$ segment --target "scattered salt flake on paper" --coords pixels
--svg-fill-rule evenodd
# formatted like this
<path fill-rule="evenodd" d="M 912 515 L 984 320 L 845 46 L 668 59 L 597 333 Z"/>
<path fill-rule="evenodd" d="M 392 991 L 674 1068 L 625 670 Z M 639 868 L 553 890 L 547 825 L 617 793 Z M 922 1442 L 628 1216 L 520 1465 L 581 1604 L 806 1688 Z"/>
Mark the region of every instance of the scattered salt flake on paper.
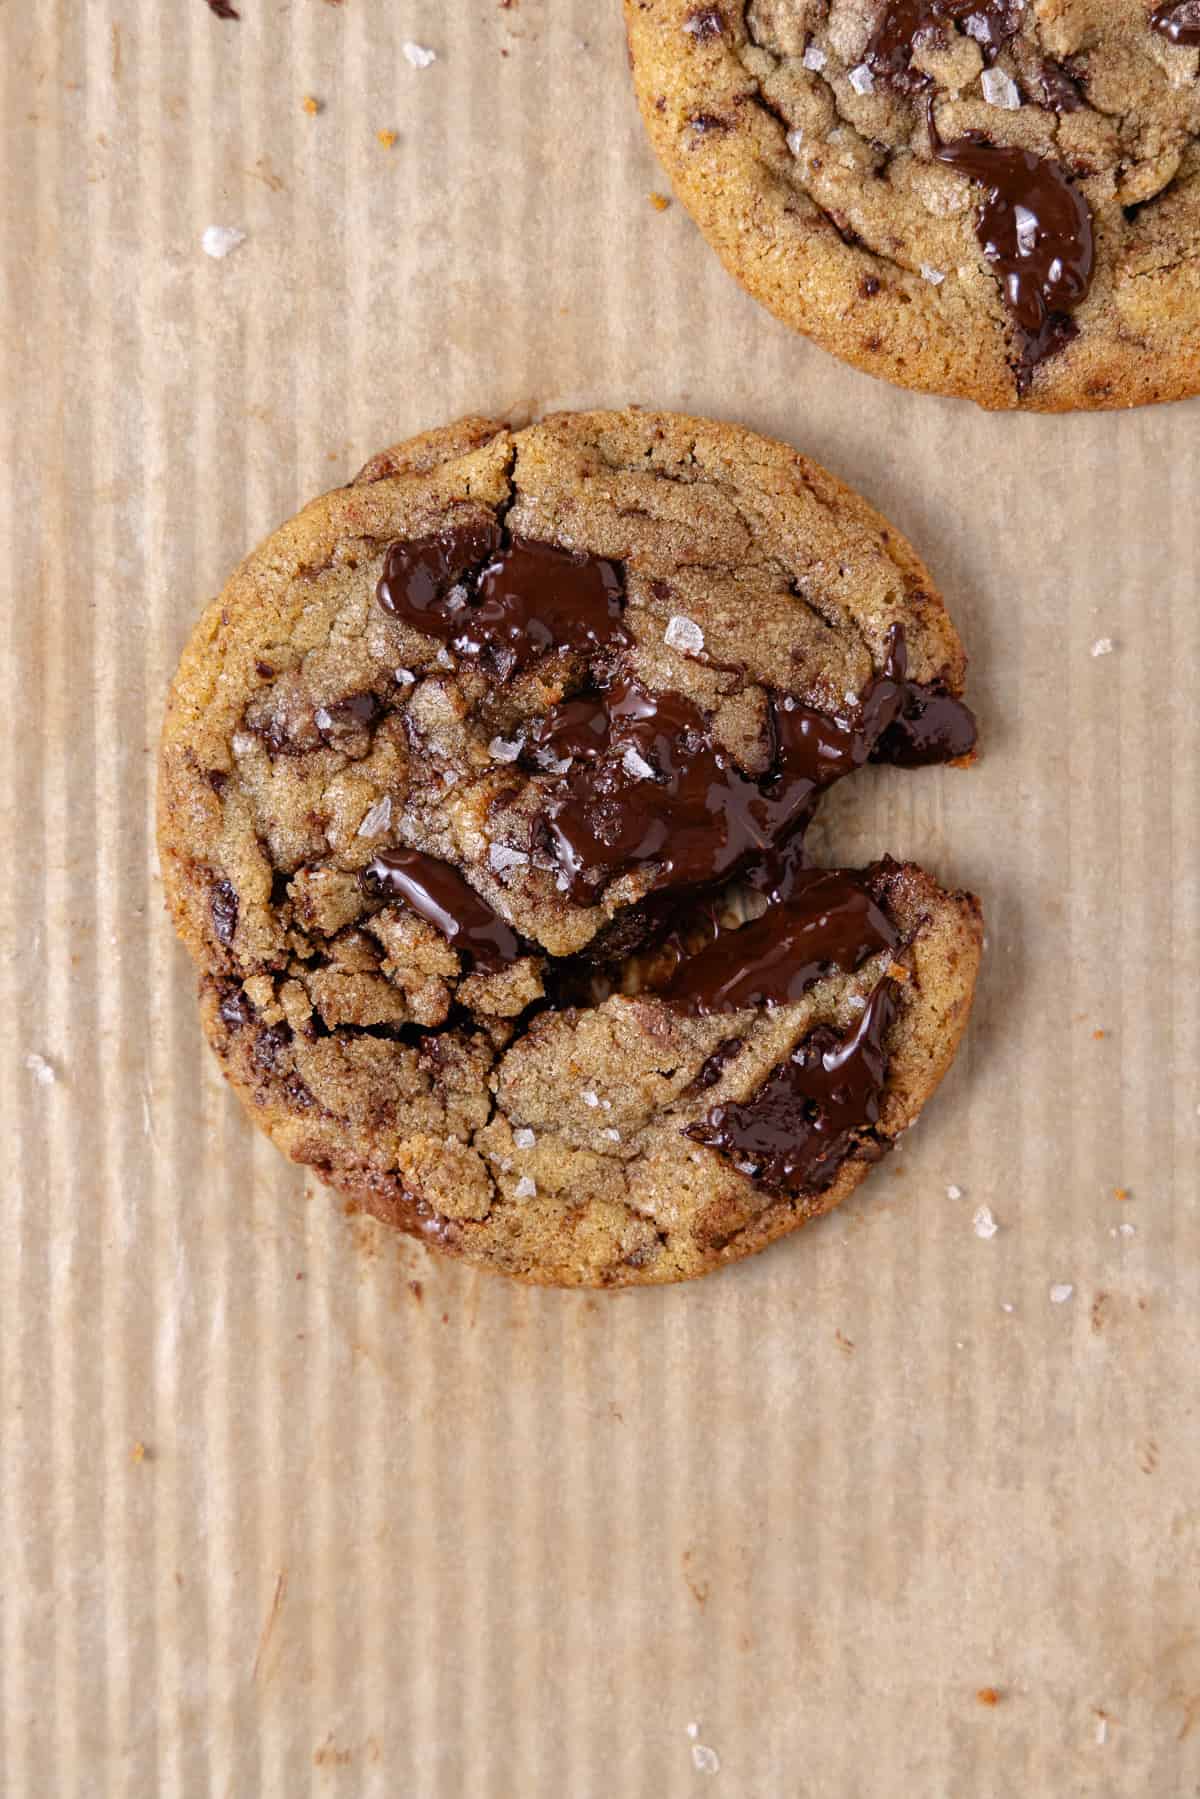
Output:
<path fill-rule="evenodd" d="M 796 128 L 789 131 L 786 136 L 787 148 L 793 156 L 798 155 L 803 145 L 804 135 L 802 129 Z"/>
<path fill-rule="evenodd" d="M 1020 92 L 1016 84 L 1003 70 L 993 67 L 984 70 L 981 76 L 981 86 L 984 99 L 989 105 L 1008 110 L 1018 110 L 1021 104 Z"/>
<path fill-rule="evenodd" d="M 597 1094 L 591 1090 L 583 1090 L 581 1096 L 585 1104 L 590 1108 L 597 1108 L 600 1102 Z"/>
<path fill-rule="evenodd" d="M 1121 1237 L 1130 1237 L 1135 1234 L 1136 1228 L 1132 1223 L 1127 1222 L 1123 1222 L 1117 1226 L 1110 1227 L 1110 1236 L 1114 1238 Z"/>
<path fill-rule="evenodd" d="M 1057 1304 L 1065 1303 L 1072 1297 L 1074 1290 L 1073 1283 L 1056 1283 L 1049 1288 L 1049 1296 L 1052 1303 Z"/>
<path fill-rule="evenodd" d="M 521 1176 L 515 1185 L 514 1192 L 515 1197 L 520 1199 L 536 1197 L 537 1190 L 535 1181 L 530 1176 Z"/>
<path fill-rule="evenodd" d="M 690 1722 L 686 1728 L 688 1737 L 693 1740 L 699 1737 L 699 1726 L 698 1722 Z"/>
<path fill-rule="evenodd" d="M 622 765 L 626 773 L 636 780 L 643 780 L 654 779 L 656 771 L 653 766 L 646 761 L 632 745 L 625 750 L 622 760 Z"/>
<path fill-rule="evenodd" d="M 975 1234 L 982 1239 L 991 1239 L 996 1235 L 999 1227 L 995 1218 L 989 1207 L 982 1204 L 973 1215 L 973 1223 Z"/>
<path fill-rule="evenodd" d="M 430 48 L 418 44 L 412 41 L 405 41 L 402 45 L 402 52 L 405 58 L 412 67 L 420 69 L 427 68 L 437 60 L 437 53 Z"/>
<path fill-rule="evenodd" d="M 946 1194 L 949 1199 L 954 1200 L 960 1199 L 964 1196 L 962 1188 L 954 1184 L 949 1184 L 946 1189 Z"/>
<path fill-rule="evenodd" d="M 810 71 L 818 72 L 826 66 L 827 58 L 826 53 L 818 46 L 814 44 L 809 44 L 804 51 L 802 59 L 803 66 Z"/>
<path fill-rule="evenodd" d="M 536 1142 L 536 1133 L 528 1127 L 519 1127 L 513 1131 L 513 1142 L 519 1149 L 528 1149 L 533 1148 Z"/>
<path fill-rule="evenodd" d="M 222 259 L 226 257 L 246 240 L 246 233 L 238 228 L 230 226 L 209 225 L 202 234 L 201 245 L 204 252 L 214 259 Z"/>
<path fill-rule="evenodd" d="M 1104 1713 L 1099 1713 L 1095 1728 L 1095 1744 L 1102 1746 L 1106 1743 L 1108 1735 L 1108 1721 Z"/>
<path fill-rule="evenodd" d="M 494 760 L 506 763 L 516 761 L 520 754 L 523 747 L 524 739 L 519 737 L 513 740 L 507 740 L 500 736 L 496 736 L 489 742 L 488 751 Z"/>
<path fill-rule="evenodd" d="M 1097 639 L 1093 644 L 1090 652 L 1093 659 L 1113 653 L 1115 647 L 1113 638 L 1103 637 Z"/>
<path fill-rule="evenodd" d="M 716 1774 L 720 1768 L 719 1756 L 711 1747 L 693 1741 L 691 1752 L 693 1764 L 698 1772 L 709 1774 Z"/>
<path fill-rule="evenodd" d="M 1005 1312 L 1009 1314 L 1013 1313 L 1015 1309 L 1014 1305 L 1010 1302 L 1001 1302 L 1001 1309 Z"/>
<path fill-rule="evenodd" d="M 57 1079 L 56 1071 L 52 1064 L 43 1056 L 35 1052 L 29 1052 L 24 1058 L 24 1066 L 34 1077 L 38 1084 L 45 1086 L 53 1085 Z"/>
<path fill-rule="evenodd" d="M 682 652 L 696 654 L 704 648 L 704 635 L 700 626 L 693 620 L 684 615 L 675 615 L 670 618 L 664 633 L 664 642 L 670 647 L 678 649 Z"/>
<path fill-rule="evenodd" d="M 391 795 L 386 795 L 369 809 L 362 820 L 357 832 L 358 837 L 371 837 L 387 831 L 391 821 Z"/>
<path fill-rule="evenodd" d="M 936 286 L 941 284 L 945 279 L 945 272 L 927 263 L 921 263 L 920 268 L 920 273 L 924 280 Z"/>
<path fill-rule="evenodd" d="M 849 70 L 848 78 L 851 86 L 855 92 L 861 95 L 871 94 L 874 90 L 874 82 L 872 73 L 867 64 L 863 63 Z"/>

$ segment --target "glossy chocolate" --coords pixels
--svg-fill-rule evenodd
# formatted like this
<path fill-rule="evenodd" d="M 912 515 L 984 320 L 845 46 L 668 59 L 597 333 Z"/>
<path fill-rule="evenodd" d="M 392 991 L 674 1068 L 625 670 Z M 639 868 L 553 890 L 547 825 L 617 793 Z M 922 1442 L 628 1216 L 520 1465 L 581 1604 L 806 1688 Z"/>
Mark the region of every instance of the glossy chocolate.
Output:
<path fill-rule="evenodd" d="M 1018 386 L 1027 385 L 1033 369 L 1072 338 L 1078 329 L 1068 315 L 1088 294 L 1095 260 L 1091 213 L 1086 200 L 1059 163 L 1019 148 L 993 146 L 975 131 L 949 143 L 939 139 L 930 106 L 929 123 L 933 155 L 982 184 L 985 192 L 976 218 L 976 234 L 985 256 L 1001 277 L 1003 298 L 1017 325 L 1019 350 Z"/>
<path fill-rule="evenodd" d="M 876 79 L 900 93 L 915 94 L 930 84 L 929 77 L 912 65 L 913 44 L 918 34 L 971 20 L 970 34 L 978 43 L 987 63 L 991 63 L 1005 43 L 1017 32 L 1020 16 L 1019 0 L 886 0 L 867 48 L 866 61 Z"/>
<path fill-rule="evenodd" d="M 804 870 L 793 873 L 787 898 L 769 906 L 760 917 L 733 930 L 721 930 L 709 944 L 683 961 L 660 996 L 674 1008 L 697 1015 L 796 1003 L 813 984 L 835 970 L 851 972 L 874 953 L 897 947 L 900 937 L 862 882 L 845 871 Z"/>
<path fill-rule="evenodd" d="M 607 646 L 622 647 L 630 641 L 621 624 L 624 601 L 623 580 L 618 566 L 607 559 L 580 555 L 517 537 L 503 549 L 500 529 L 489 525 L 467 527 L 389 546 L 376 594 L 384 611 L 448 645 L 464 659 L 484 661 L 502 679 L 556 648 L 590 652 Z"/>
<path fill-rule="evenodd" d="M 968 754 L 975 742 L 975 722 L 968 708 L 950 695 L 908 680 L 903 626 L 891 627 L 884 670 L 865 689 L 856 719 L 838 719 L 779 696 L 772 697 L 773 768 L 766 778 L 745 775 L 712 740 L 707 720 L 692 702 L 678 693 L 651 694 L 634 681 L 620 682 L 603 692 L 567 701 L 549 713 L 529 746 L 535 759 L 571 760 L 571 766 L 552 791 L 544 815 L 550 842 L 573 898 L 588 902 L 607 881 L 628 870 L 657 862 L 654 886 L 709 886 L 742 872 L 769 893 L 777 893 L 796 856 L 782 854 L 807 824 L 821 789 L 873 758 L 911 766 Z"/>
<path fill-rule="evenodd" d="M 215 933 L 221 944 L 227 947 L 231 945 L 235 934 L 239 915 L 239 901 L 237 891 L 228 880 L 222 879 L 214 885 L 209 903 Z"/>
<path fill-rule="evenodd" d="M 1200 46 L 1200 0 L 1169 0 L 1166 4 L 1158 5 L 1151 15 L 1150 22 L 1154 30 L 1175 44 L 1186 46 Z"/>
<path fill-rule="evenodd" d="M 513 961 L 524 953 L 520 938 L 451 864 L 416 850 L 400 847 L 383 851 L 366 867 L 364 878 L 369 891 L 403 899 L 417 914 L 435 926 L 455 949 L 463 952 L 482 969 L 493 969 Z"/>
<path fill-rule="evenodd" d="M 684 1134 L 727 1155 L 739 1170 L 774 1192 L 791 1195 L 827 1189 L 848 1157 L 877 1159 L 888 1145 L 866 1134 L 879 1120 L 888 1064 L 884 1041 L 895 1014 L 894 984 L 885 977 L 874 989 L 858 1024 L 843 1037 L 826 1025 L 811 1032 L 746 1102 L 729 1102 L 710 1111 L 706 1119 L 687 1127 Z"/>

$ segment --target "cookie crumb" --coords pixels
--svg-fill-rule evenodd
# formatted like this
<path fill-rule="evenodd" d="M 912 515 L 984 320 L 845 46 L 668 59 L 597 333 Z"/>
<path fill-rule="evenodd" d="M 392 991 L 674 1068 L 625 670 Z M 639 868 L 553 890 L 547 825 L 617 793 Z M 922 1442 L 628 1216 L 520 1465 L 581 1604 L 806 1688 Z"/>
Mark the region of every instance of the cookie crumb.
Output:
<path fill-rule="evenodd" d="M 978 1704 L 992 1708 L 1000 1703 L 1001 1694 L 995 1687 L 989 1686 L 977 1689 L 976 1698 Z"/>
<path fill-rule="evenodd" d="M 521 1176 L 514 1187 L 514 1196 L 519 1199 L 536 1197 L 537 1189 L 535 1181 L 530 1176 Z"/>
<path fill-rule="evenodd" d="M 1098 1041 L 1104 1039 L 1106 1035 L 1106 1031 L 1102 1028 L 1098 1028 L 1093 1031 L 1093 1039 Z"/>
<path fill-rule="evenodd" d="M 1021 105 L 1020 92 L 1015 82 L 1001 69 L 994 67 L 985 69 L 981 76 L 981 88 L 985 102 L 991 106 L 1007 110 L 1019 110 Z"/>
<path fill-rule="evenodd" d="M 30 1052 L 24 1056 L 24 1066 L 32 1074 L 39 1085 L 46 1086 L 54 1084 L 58 1078 L 54 1066 L 44 1057 L 36 1052 Z"/>
<path fill-rule="evenodd" d="M 959 1200 L 964 1196 L 963 1189 L 955 1184 L 949 1184 L 946 1189 L 946 1196 L 952 1200 Z"/>
<path fill-rule="evenodd" d="M 1109 637 L 1101 637 L 1094 641 L 1090 652 L 1093 658 L 1109 655 L 1113 652 L 1115 647 L 1114 640 Z"/>
<path fill-rule="evenodd" d="M 999 1228 L 998 1224 L 990 1208 L 982 1204 L 973 1215 L 973 1224 L 975 1233 L 980 1239 L 989 1240 L 995 1236 Z"/>
<path fill-rule="evenodd" d="M 313 94 L 306 94 L 302 101 L 302 110 L 310 116 L 317 116 L 322 110 L 322 104 Z"/>
<path fill-rule="evenodd" d="M 209 9 L 216 17 L 226 20 L 240 20 L 240 15 L 230 2 L 230 0 L 206 0 Z"/>
<path fill-rule="evenodd" d="M 238 228 L 230 226 L 211 225 L 204 230 L 201 240 L 201 246 L 205 254 L 215 259 L 223 259 L 240 246 L 246 239 L 246 233 Z"/>
<path fill-rule="evenodd" d="M 378 143 L 386 150 L 391 150 L 397 142 L 397 132 L 392 129 L 379 129 L 376 134 Z"/>
<path fill-rule="evenodd" d="M 664 632 L 664 641 L 668 647 L 679 649 L 682 653 L 697 654 L 704 648 L 704 635 L 702 629 L 695 621 L 684 615 L 672 615 Z"/>
<path fill-rule="evenodd" d="M 660 213 L 670 208 L 671 202 L 669 197 L 656 190 L 651 192 L 648 197 L 652 206 Z"/>
<path fill-rule="evenodd" d="M 1062 1304 L 1069 1300 L 1074 1292 L 1073 1284 L 1064 1282 L 1051 1285 L 1049 1295 L 1051 1302 L 1055 1304 Z"/>
<path fill-rule="evenodd" d="M 1131 1195 L 1129 1190 L 1123 1187 L 1117 1187 L 1113 1189 L 1113 1197 L 1119 1201 L 1126 1201 L 1130 1199 Z"/>
<path fill-rule="evenodd" d="M 886 976 L 900 983 L 908 983 L 911 978 L 910 972 L 906 966 L 896 962 L 891 962 L 885 972 Z"/>
<path fill-rule="evenodd" d="M 139 1440 L 134 1443 L 131 1454 L 131 1458 L 135 1465 L 140 1464 L 147 1459 L 148 1453 L 146 1446 L 143 1442 Z"/>
<path fill-rule="evenodd" d="M 409 65 L 416 69 L 424 69 L 433 64 L 437 59 L 437 53 L 433 50 L 409 40 L 402 43 L 402 52 Z"/>

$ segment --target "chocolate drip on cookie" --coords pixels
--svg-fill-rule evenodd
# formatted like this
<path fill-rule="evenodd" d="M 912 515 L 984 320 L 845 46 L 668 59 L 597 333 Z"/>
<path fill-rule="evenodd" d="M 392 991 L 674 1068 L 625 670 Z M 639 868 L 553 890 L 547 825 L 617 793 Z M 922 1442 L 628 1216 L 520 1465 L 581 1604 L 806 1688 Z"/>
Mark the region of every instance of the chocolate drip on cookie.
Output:
<path fill-rule="evenodd" d="M 878 1159 L 887 1145 L 869 1133 L 879 1120 L 888 1063 L 885 1041 L 895 1015 L 894 984 L 886 977 L 876 985 L 857 1024 L 843 1036 L 827 1025 L 810 1032 L 746 1102 L 728 1102 L 711 1110 L 705 1119 L 686 1127 L 685 1134 L 730 1158 L 738 1169 L 774 1193 L 821 1192 L 831 1184 L 847 1158 Z"/>
<path fill-rule="evenodd" d="M 562 649 L 586 652 L 629 644 L 621 623 L 625 587 L 618 565 L 606 559 L 576 553 L 518 537 L 507 543 L 497 525 L 466 527 L 390 546 L 376 594 L 382 609 L 445 644 L 467 660 L 485 662 L 502 681 L 541 656 Z"/>
<path fill-rule="evenodd" d="M 1191 47 L 1200 46 L 1200 0 L 1167 0 L 1166 4 L 1157 5 L 1150 18 L 1151 27 L 1174 44 Z"/>
<path fill-rule="evenodd" d="M 976 131 L 947 143 L 939 137 L 930 102 L 927 120 L 934 158 L 957 168 L 985 188 L 974 226 L 984 255 L 1001 277 L 1003 298 L 1016 323 L 1019 355 L 1017 373 L 1018 391 L 1026 392 L 1034 369 L 1078 334 L 1070 313 L 1085 299 L 1090 287 L 1094 262 L 1094 241 L 1089 205 L 1060 163 L 1024 149 L 994 146 Z"/>
<path fill-rule="evenodd" d="M 435 926 L 455 949 L 465 952 L 474 964 L 490 970 L 511 962 L 526 953 L 517 934 L 469 884 L 453 865 L 420 851 L 401 847 L 380 852 L 364 870 L 364 882 L 370 892 L 401 898 L 417 914 Z"/>
<path fill-rule="evenodd" d="M 930 78 L 911 63 L 918 36 L 942 32 L 947 25 L 962 24 L 977 43 L 989 65 L 1019 28 L 1020 0 L 886 0 L 867 48 L 866 61 L 874 77 L 901 94 L 916 94 L 930 85 Z"/>

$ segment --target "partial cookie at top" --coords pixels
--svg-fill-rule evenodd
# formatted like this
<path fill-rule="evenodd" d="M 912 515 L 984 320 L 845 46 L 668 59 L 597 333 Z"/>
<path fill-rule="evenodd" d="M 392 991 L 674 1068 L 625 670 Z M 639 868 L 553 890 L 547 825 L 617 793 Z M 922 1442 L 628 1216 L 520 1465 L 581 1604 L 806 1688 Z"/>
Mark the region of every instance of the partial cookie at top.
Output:
<path fill-rule="evenodd" d="M 731 272 L 779 317 L 856 366 L 905 386 L 971 398 L 988 407 L 1055 411 L 1132 405 L 1185 397 L 1200 390 L 1200 16 L 1190 1 L 1153 7 L 1130 0 L 774 0 L 625 0 L 634 77 L 647 129 L 684 202 Z"/>
<path fill-rule="evenodd" d="M 202 619 L 181 660 L 163 733 L 159 842 L 169 907 L 200 969 L 203 1022 L 228 1076 L 274 1141 L 373 1212 L 481 1265 L 533 1280 L 612 1285 L 683 1278 L 736 1258 L 845 1196 L 937 1084 L 964 1026 L 978 954 L 978 907 L 910 867 L 821 874 L 804 865 L 803 833 L 825 787 L 874 758 L 914 763 L 970 754 L 975 728 L 961 701 L 964 653 L 925 570 L 904 540 L 831 476 L 779 444 L 708 421 L 634 412 L 556 416 L 521 431 L 474 419 L 380 454 L 350 486 L 318 499 L 246 560 Z"/>

